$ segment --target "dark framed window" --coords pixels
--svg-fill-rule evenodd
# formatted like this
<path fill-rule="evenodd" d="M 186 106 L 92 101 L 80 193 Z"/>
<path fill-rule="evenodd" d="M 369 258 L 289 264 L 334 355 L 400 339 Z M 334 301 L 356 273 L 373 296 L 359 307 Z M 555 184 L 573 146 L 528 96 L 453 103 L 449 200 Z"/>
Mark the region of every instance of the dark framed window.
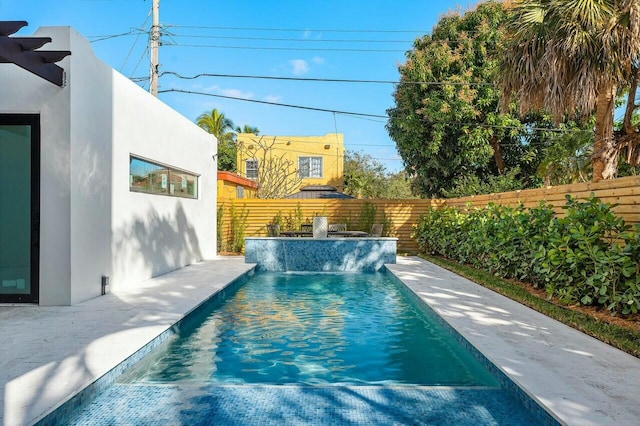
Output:
<path fill-rule="evenodd" d="M 36 114 L 0 114 L 0 210 L 0 303 L 39 303 L 40 213 L 40 149 L 41 139 L 40 116 Z"/>
<path fill-rule="evenodd" d="M 196 199 L 198 198 L 198 179 L 199 175 L 164 164 L 132 155 L 130 155 L 130 175 L 129 179 L 130 191 L 173 196 Z"/>

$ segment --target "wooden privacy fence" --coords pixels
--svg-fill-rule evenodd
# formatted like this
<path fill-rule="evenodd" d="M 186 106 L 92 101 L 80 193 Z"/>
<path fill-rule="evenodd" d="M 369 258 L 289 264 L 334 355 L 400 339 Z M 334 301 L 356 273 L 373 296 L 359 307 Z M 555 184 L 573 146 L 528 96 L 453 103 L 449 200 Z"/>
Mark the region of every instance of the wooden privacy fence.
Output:
<path fill-rule="evenodd" d="M 280 215 L 284 223 L 301 219 L 301 223 L 310 223 L 315 215 L 328 216 L 329 223 L 346 223 L 349 230 L 360 230 L 367 231 L 371 229 L 359 229 L 363 210 L 374 206 L 376 210 L 374 223 L 386 223 L 384 234 L 398 238 L 398 252 L 417 253 L 417 244 L 411 238 L 412 228 L 422 214 L 431 206 L 436 207 L 440 201 L 424 199 L 410 200 L 372 200 L 350 199 L 274 199 L 267 200 L 257 199 L 220 200 L 219 205 L 224 208 L 222 224 L 223 239 L 229 236 L 231 223 L 230 211 L 232 203 L 236 217 L 247 214 L 245 236 L 267 236 L 267 224 L 273 222 L 275 217 Z"/>
<path fill-rule="evenodd" d="M 557 214 L 562 215 L 566 194 L 581 199 L 589 197 L 591 193 L 605 202 L 619 205 L 613 210 L 629 224 L 640 223 L 640 176 L 635 176 L 592 183 L 577 184 L 450 199 L 365 200 L 357 199 L 281 199 L 273 200 L 251 199 L 220 200 L 218 205 L 224 209 L 221 226 L 223 238 L 228 238 L 231 231 L 231 221 L 230 208 L 233 204 L 236 216 L 246 215 L 246 223 L 245 236 L 267 236 L 266 225 L 279 216 L 283 222 L 300 220 L 304 223 L 310 222 L 315 215 L 327 216 L 330 223 L 347 223 L 350 230 L 369 230 L 360 228 L 361 216 L 375 207 L 375 223 L 385 223 L 384 235 L 398 237 L 398 252 L 403 253 L 415 253 L 419 250 L 411 235 L 414 226 L 421 216 L 429 207 L 438 208 L 444 206 L 465 207 L 469 206 L 480 208 L 490 203 L 513 206 L 521 203 L 526 207 L 535 207 L 543 200 L 554 207 Z"/>
<path fill-rule="evenodd" d="M 640 223 L 640 176 L 633 176 L 618 179 L 601 181 L 596 183 L 592 182 L 544 188 L 506 192 L 502 193 L 481 195 L 443 200 L 445 205 L 459 207 L 463 207 L 469 203 L 474 207 L 483 207 L 490 203 L 512 206 L 517 206 L 520 202 L 526 207 L 537 207 L 542 200 L 553 206 L 558 215 L 563 215 L 562 207 L 566 202 L 565 195 L 570 195 L 575 198 L 580 199 L 588 198 L 592 193 L 604 202 L 619 205 L 614 209 L 616 214 L 621 217 L 628 223 Z"/>

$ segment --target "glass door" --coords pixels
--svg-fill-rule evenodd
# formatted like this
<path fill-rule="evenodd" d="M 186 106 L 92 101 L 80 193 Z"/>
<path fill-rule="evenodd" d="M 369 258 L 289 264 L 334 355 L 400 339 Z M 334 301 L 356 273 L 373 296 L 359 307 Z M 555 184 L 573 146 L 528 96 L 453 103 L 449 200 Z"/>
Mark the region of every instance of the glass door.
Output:
<path fill-rule="evenodd" d="M 0 302 L 9 303 L 38 303 L 39 220 L 40 128 L 38 115 L 24 114 L 0 114 Z"/>

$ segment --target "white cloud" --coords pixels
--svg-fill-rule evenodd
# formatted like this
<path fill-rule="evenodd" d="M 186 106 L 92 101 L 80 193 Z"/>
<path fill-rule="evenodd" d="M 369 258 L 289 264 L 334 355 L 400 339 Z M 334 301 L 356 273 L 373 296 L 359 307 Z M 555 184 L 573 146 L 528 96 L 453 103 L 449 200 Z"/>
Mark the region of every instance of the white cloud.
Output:
<path fill-rule="evenodd" d="M 325 60 L 325 58 L 316 56 L 312 58 L 312 62 L 319 65 L 324 64 Z"/>
<path fill-rule="evenodd" d="M 237 89 L 221 89 L 220 92 L 222 95 L 227 96 L 246 99 L 250 99 L 254 96 L 252 92 L 242 92 L 241 90 Z"/>
<path fill-rule="evenodd" d="M 240 98 L 247 99 L 252 99 L 255 95 L 251 92 L 245 92 L 239 89 L 233 88 L 224 88 L 219 85 L 213 85 L 204 87 L 200 85 L 199 86 L 193 85 L 191 90 L 196 90 L 205 92 L 221 94 L 221 95 Z"/>
<path fill-rule="evenodd" d="M 268 102 L 278 103 L 283 99 L 282 96 L 276 95 L 268 95 L 264 97 L 264 100 Z"/>
<path fill-rule="evenodd" d="M 293 59 L 295 60 L 290 60 L 289 63 L 292 67 L 292 73 L 295 75 L 301 75 L 305 74 L 309 71 L 309 67 L 308 62 L 302 59 Z"/>

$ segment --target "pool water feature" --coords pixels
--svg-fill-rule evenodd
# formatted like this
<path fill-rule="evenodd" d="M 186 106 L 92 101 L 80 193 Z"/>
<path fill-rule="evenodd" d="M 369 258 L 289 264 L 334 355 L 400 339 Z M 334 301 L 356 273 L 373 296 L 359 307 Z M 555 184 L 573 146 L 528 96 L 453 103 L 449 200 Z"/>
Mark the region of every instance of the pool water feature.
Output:
<path fill-rule="evenodd" d="M 126 424 L 212 424 L 235 425 L 291 424 L 436 424 L 481 425 L 512 424 L 558 424 L 522 392 L 518 392 L 488 371 L 493 371 L 482 356 L 465 350 L 459 336 L 447 331 L 447 326 L 390 273 L 378 272 L 365 274 L 279 273 L 257 273 L 247 280 L 240 280 L 202 305 L 178 323 L 176 331 L 88 404 L 80 402 L 43 424 L 79 425 Z"/>

